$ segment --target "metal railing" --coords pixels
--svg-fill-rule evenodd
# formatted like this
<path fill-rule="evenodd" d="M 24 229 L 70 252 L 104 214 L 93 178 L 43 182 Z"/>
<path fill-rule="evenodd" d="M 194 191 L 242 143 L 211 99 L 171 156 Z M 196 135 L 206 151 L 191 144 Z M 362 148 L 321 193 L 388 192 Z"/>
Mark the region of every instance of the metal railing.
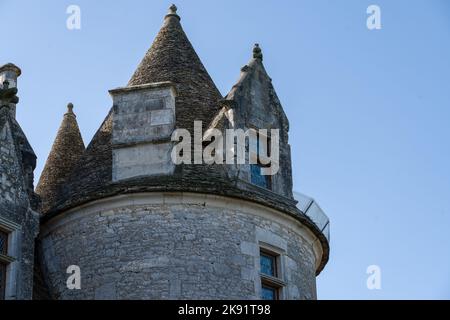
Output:
<path fill-rule="evenodd" d="M 311 219 L 311 220 L 319 229 L 324 235 L 329 242 L 330 240 L 330 222 L 328 217 L 318 204 L 314 199 L 301 193 L 294 192 L 294 198 L 298 201 L 297 208 L 303 212 L 307 216 Z"/>

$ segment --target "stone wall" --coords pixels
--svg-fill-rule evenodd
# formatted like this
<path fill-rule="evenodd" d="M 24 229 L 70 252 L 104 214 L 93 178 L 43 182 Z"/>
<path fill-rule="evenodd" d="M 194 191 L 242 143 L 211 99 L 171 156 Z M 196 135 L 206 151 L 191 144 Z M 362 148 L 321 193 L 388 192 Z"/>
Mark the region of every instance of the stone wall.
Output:
<path fill-rule="evenodd" d="M 271 176 L 271 190 L 275 193 L 291 199 L 293 198 L 292 189 L 292 181 L 291 152 L 289 142 L 289 122 L 279 100 L 272 83 L 272 79 L 268 75 L 260 58 L 254 58 L 245 66 L 241 70 L 240 80 L 233 87 L 226 97 L 227 102 L 233 102 L 229 105 L 233 113 L 234 123 L 231 124 L 233 128 L 239 128 L 245 131 L 252 129 L 266 129 L 269 136 L 272 129 L 279 130 L 279 160 L 278 158 L 279 171 L 275 174 Z M 243 181 L 251 181 L 251 165 L 239 165 L 234 171 L 230 170 L 230 176 L 238 176 Z M 277 141 L 276 137 L 272 137 L 275 141 Z"/>
<path fill-rule="evenodd" d="M 175 126 L 175 99 L 176 95 L 174 85 L 169 82 L 158 83 L 117 89 L 109 91 L 113 98 L 113 126 L 111 144 L 112 142 L 112 180 L 117 181 L 142 176 L 148 176 L 173 173 L 175 167 L 170 156 L 173 143 L 170 139 Z"/>
<path fill-rule="evenodd" d="M 7 266 L 6 285 L 6 292 L 5 297 L 9 300 L 32 299 L 33 275 L 34 249 L 34 241 L 39 229 L 39 215 L 30 207 L 30 195 L 27 188 L 27 178 L 23 158 L 23 152 L 17 146 L 16 125 L 10 115 L 10 111 L 5 108 L 0 108 L 0 229 L 8 234 L 8 245 L 7 256 L 13 260 L 8 262 Z M 33 167 L 28 169 L 32 173 Z"/>
<path fill-rule="evenodd" d="M 0 203 L 17 203 L 21 202 L 20 196 L 24 195 L 22 171 L 20 161 L 20 157 L 17 153 L 16 147 L 13 138 L 10 124 L 7 121 L 3 127 L 4 128 L 0 128 Z"/>
<path fill-rule="evenodd" d="M 261 289 L 259 271 L 259 245 L 264 243 L 277 248 L 282 254 L 283 276 L 286 286 L 282 296 L 287 299 L 316 299 L 315 276 L 316 268 L 321 259 L 321 249 L 312 233 L 293 218 L 274 210 L 246 201 L 210 195 L 181 193 L 148 193 L 119 196 L 95 202 L 59 215 L 43 225 L 40 238 L 43 270 L 53 298 L 62 299 L 259 299 Z M 68 290 L 66 284 L 67 278 L 66 269 L 71 265 L 78 265 L 81 269 L 81 290 Z"/>

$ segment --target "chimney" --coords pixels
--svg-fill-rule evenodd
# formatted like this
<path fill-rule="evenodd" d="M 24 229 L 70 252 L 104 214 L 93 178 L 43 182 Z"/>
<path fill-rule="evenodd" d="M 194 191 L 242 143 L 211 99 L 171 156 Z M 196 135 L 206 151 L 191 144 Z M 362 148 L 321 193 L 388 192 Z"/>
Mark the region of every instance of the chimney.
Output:
<path fill-rule="evenodd" d="M 11 63 L 0 66 L 0 107 L 7 106 L 10 108 L 12 116 L 15 118 L 16 114 L 16 104 L 18 103 L 17 90 L 17 80 L 21 73 L 20 68 Z"/>

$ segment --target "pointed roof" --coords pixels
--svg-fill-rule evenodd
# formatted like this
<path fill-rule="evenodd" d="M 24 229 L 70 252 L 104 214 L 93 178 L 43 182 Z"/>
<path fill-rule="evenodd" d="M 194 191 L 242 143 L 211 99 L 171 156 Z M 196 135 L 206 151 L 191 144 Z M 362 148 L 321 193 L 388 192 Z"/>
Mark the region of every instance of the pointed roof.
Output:
<path fill-rule="evenodd" d="M 30 144 L 25 134 L 16 119 L 12 115 L 10 109 L 6 106 L 0 106 L 1 113 L 0 114 L 0 128 L 8 122 L 10 123 L 11 128 L 14 140 L 20 153 L 22 157 L 31 158 L 33 159 L 29 159 L 33 166 L 35 166 L 36 156 L 33 149 Z"/>
<path fill-rule="evenodd" d="M 137 68 L 128 84 L 130 86 L 159 82 L 170 81 L 176 84 L 178 93 L 177 104 L 177 126 L 188 129 L 192 127 L 194 120 L 202 120 L 207 123 L 212 120 L 211 115 L 219 109 L 218 102 L 222 97 L 220 93 L 201 61 L 184 31 L 181 25 L 176 6 L 172 5 L 169 9 L 169 13 L 165 17 L 163 25 L 150 48 Z"/>
<path fill-rule="evenodd" d="M 36 156 L 19 124 L 13 116 L 9 106 L 0 104 L 0 161 L 0 177 L 4 180 L 0 182 L 0 206 L 4 197 L 10 201 L 17 204 L 26 202 L 25 195 L 26 194 L 34 210 L 37 205 L 37 199 L 32 189 L 32 181 L 27 179 L 27 170 L 34 170 L 36 163 Z M 9 191 L 13 190 L 15 199 L 8 199 L 11 195 L 8 196 L 8 192 L 5 192 L 4 186 Z M 9 210 L 2 207 L 1 210 Z"/>
<path fill-rule="evenodd" d="M 64 116 L 48 158 L 36 189 L 36 192 L 41 196 L 43 213 L 47 210 L 54 204 L 58 197 L 59 188 L 63 184 L 78 163 L 85 149 L 85 148 L 75 115 L 73 111 L 73 104 L 69 103 L 67 111 Z"/>
<path fill-rule="evenodd" d="M 246 87 L 251 86 L 251 82 L 258 82 L 265 83 L 268 88 L 267 92 L 274 91 L 273 85 L 271 84 L 272 80 L 268 74 L 264 66 L 263 61 L 263 56 L 262 51 L 258 43 L 256 43 L 253 48 L 253 56 L 249 63 L 241 68 L 241 74 L 239 79 L 235 85 L 232 88 L 225 98 L 227 100 L 232 100 L 236 99 L 236 95 L 243 90 L 250 89 Z"/>
<path fill-rule="evenodd" d="M 226 126 L 233 127 L 250 113 L 254 111 L 251 108 L 253 100 L 269 101 L 272 108 L 265 112 L 280 114 L 283 122 L 280 125 L 289 131 L 289 121 L 283 109 L 272 84 L 272 80 L 265 69 L 263 62 L 263 55 L 260 46 L 256 43 L 253 48 L 253 55 L 248 64 L 242 67 L 239 79 L 229 92 L 224 99 L 220 102 L 223 108 L 216 113 L 214 118 L 209 124 L 208 129 L 214 129 L 224 130 Z M 232 113 L 233 118 L 231 123 L 229 118 Z"/>
<path fill-rule="evenodd" d="M 21 202 L 20 201 L 19 197 L 22 196 L 25 189 L 25 183 L 23 177 L 23 171 L 21 161 L 21 153 L 18 147 L 18 143 L 14 133 L 14 126 L 11 120 L 10 111 L 5 107 L 0 107 L 0 178 L 0 209 L 4 210 L 3 206 L 5 201 L 16 204 Z"/>

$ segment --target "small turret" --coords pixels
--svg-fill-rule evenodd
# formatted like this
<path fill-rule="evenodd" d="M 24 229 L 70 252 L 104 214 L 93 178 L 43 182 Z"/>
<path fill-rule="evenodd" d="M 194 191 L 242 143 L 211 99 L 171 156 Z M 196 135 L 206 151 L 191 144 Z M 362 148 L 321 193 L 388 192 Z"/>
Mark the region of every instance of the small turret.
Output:
<path fill-rule="evenodd" d="M 85 148 L 75 115 L 73 111 L 73 104 L 69 103 L 65 114 L 54 143 L 39 181 L 36 191 L 41 197 L 42 201 L 42 212 L 44 213 L 53 206 L 58 199 L 59 189 L 64 183 L 76 165 L 84 152 Z"/>

